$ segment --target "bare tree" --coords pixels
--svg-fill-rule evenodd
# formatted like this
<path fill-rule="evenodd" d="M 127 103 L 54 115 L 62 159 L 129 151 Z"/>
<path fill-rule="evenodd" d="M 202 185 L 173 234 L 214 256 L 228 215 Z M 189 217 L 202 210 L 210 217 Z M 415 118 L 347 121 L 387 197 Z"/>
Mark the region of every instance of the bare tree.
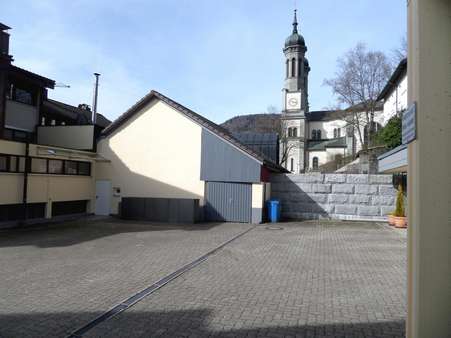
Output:
<path fill-rule="evenodd" d="M 364 43 L 359 43 L 352 49 L 347 52 L 344 57 L 338 59 L 338 69 L 335 78 L 323 80 L 325 85 L 330 86 L 339 103 L 347 105 L 349 108 L 343 111 L 342 117 L 347 123 L 347 129 L 351 129 L 356 130 L 362 149 L 366 150 L 373 143 L 375 131 L 375 124 L 374 120 L 377 109 L 377 97 L 387 82 L 392 72 L 392 68 L 386 55 L 379 51 L 369 51 Z M 365 142 L 365 138 L 364 131 L 366 127 L 367 133 L 366 138 L 368 142 Z"/>
<path fill-rule="evenodd" d="M 400 45 L 392 50 L 392 59 L 393 67 L 396 67 L 403 59 L 407 57 L 408 49 L 408 45 L 406 36 L 403 36 L 400 40 Z"/>

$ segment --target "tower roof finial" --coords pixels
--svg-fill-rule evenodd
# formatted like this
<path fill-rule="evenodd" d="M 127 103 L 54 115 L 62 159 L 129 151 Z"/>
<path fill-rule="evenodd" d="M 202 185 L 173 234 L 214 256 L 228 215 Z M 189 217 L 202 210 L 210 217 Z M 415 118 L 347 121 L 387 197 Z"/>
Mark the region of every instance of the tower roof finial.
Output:
<path fill-rule="evenodd" d="M 297 25 L 298 27 L 297 16 L 297 9 L 294 9 L 294 14 L 293 29 L 293 34 L 297 34 L 298 32 Z"/>

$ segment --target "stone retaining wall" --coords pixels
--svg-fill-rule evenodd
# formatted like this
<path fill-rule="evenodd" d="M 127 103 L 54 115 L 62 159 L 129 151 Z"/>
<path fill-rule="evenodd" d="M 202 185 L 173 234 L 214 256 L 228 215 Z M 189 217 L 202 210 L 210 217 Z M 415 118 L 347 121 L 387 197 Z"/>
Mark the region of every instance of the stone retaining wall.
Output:
<path fill-rule="evenodd" d="M 395 206 L 396 189 L 392 186 L 392 175 L 340 174 L 278 174 L 271 177 L 271 197 L 281 200 L 282 218 L 287 219 L 313 219 L 324 218 L 354 220 L 385 220 L 388 213 L 394 210 Z"/>

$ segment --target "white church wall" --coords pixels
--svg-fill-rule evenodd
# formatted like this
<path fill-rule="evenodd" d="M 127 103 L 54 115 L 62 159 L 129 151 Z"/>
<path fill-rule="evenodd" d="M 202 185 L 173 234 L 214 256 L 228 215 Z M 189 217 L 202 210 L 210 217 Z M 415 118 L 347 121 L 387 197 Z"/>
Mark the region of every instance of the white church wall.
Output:
<path fill-rule="evenodd" d="M 318 165 L 320 166 L 334 160 L 337 155 L 341 155 L 345 156 L 345 149 L 343 148 L 326 148 L 326 150 L 322 151 L 309 151 L 308 158 L 309 162 L 308 163 L 308 167 L 311 171 L 313 168 L 313 158 L 316 157 L 318 158 Z"/>
<path fill-rule="evenodd" d="M 342 120 L 338 120 L 326 121 L 315 121 L 309 122 L 308 134 L 309 134 L 308 138 L 312 139 L 312 131 L 315 130 L 321 130 L 321 138 L 324 139 L 330 139 L 334 138 L 334 129 L 340 128 L 341 130 L 340 134 L 341 136 L 345 136 L 345 130 L 346 122 Z"/>

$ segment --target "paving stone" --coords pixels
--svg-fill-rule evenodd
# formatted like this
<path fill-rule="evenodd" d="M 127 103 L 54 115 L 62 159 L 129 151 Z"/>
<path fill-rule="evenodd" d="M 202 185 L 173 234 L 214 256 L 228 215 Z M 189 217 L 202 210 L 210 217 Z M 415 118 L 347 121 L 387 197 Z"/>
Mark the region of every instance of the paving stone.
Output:
<path fill-rule="evenodd" d="M 224 248 L 193 269 L 126 311 L 101 324 L 87 334 L 86 338 L 115 336 L 122 337 L 152 337 L 161 334 L 168 337 L 311 337 L 315 338 L 342 337 L 400 338 L 405 336 L 406 293 L 405 280 L 406 248 L 404 239 L 391 229 L 364 222 L 344 222 L 312 221 L 299 223 L 282 223 L 283 230 L 267 230 L 265 226 L 259 227 Z"/>

